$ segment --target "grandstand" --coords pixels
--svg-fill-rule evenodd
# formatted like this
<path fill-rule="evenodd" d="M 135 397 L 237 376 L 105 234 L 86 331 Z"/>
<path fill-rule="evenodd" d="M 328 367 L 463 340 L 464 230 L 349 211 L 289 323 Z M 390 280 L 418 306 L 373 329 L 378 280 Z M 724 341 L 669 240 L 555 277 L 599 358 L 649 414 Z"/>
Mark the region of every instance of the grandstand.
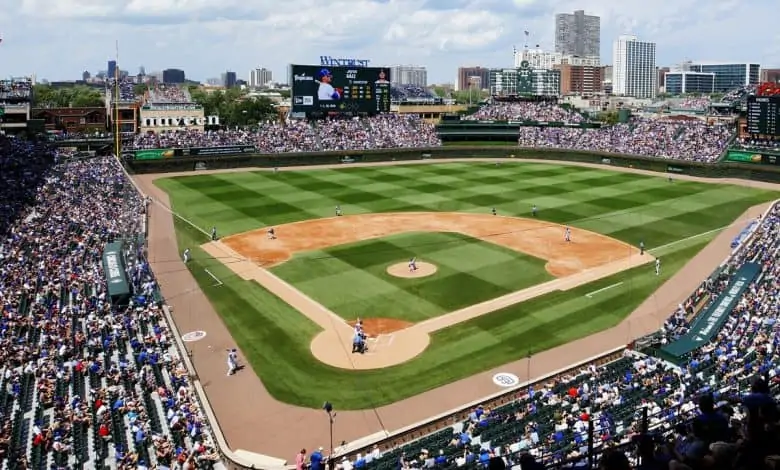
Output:
<path fill-rule="evenodd" d="M 3 303 L 0 404 L 1 429 L 0 464 L 7 469 L 171 468 L 178 463 L 193 468 L 221 468 L 220 459 L 176 344 L 177 332 L 166 320 L 165 306 L 145 256 L 146 201 L 140 196 L 115 158 L 66 161 L 42 146 L 0 136 L 0 158 L 3 206 L 0 210 L 0 228 L 4 241 L 0 248 L 0 299 Z M 119 283 L 107 283 L 106 276 L 120 277 Z"/>
<path fill-rule="evenodd" d="M 418 105 L 423 104 L 436 105 L 440 105 L 443 103 L 443 99 L 435 94 L 428 88 L 410 85 L 393 85 L 391 88 L 391 102 L 394 104 L 413 104 Z"/>
<path fill-rule="evenodd" d="M 31 105 L 33 98 L 33 82 L 31 78 L 27 77 L 18 77 L 0 80 L 0 133 L 17 134 L 23 132 L 27 129 L 27 124 L 31 117 Z"/>
<path fill-rule="evenodd" d="M 188 90 L 180 86 L 165 84 L 158 84 L 148 90 L 147 103 L 155 105 L 171 105 L 194 104 L 194 102 Z"/>

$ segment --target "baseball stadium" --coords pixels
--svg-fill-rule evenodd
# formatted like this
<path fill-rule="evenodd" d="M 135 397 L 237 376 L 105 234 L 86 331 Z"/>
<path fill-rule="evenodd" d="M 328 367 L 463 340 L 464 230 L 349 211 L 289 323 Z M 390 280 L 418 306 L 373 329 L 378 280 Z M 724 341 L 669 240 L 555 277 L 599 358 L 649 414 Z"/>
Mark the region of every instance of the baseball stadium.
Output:
<path fill-rule="evenodd" d="M 329 469 L 493 468 L 497 460 L 515 469 L 593 468 L 619 454 L 634 466 L 648 459 L 641 443 L 665 443 L 681 428 L 725 407 L 759 402 L 763 420 L 778 396 L 778 251 L 780 247 L 780 168 L 770 152 L 741 139 L 738 113 L 670 111 L 653 118 L 638 110 L 609 125 L 547 100 L 513 99 L 488 101 L 467 113 L 437 122 L 393 113 L 348 112 L 345 118 L 311 113 L 251 131 L 179 130 L 177 135 L 142 133 L 118 143 L 114 155 L 82 157 L 2 136 L 2 158 L 9 163 L 8 191 L 29 188 L 5 217 L 11 226 L 2 259 L 8 328 L 17 335 L 9 348 L 34 341 L 64 358 L 40 374 L 25 371 L 6 374 L 0 408 L 10 418 L 3 458 L 9 469 L 23 460 L 35 468 L 134 468 Z M 64 282 L 35 271 L 39 259 L 62 259 Z M 61 327 L 73 341 L 52 341 L 47 332 Z M 164 103 L 191 100 L 170 86 Z M 73 414 L 66 433 L 51 424 Z M 15 318 L 29 314 L 29 325 Z"/>

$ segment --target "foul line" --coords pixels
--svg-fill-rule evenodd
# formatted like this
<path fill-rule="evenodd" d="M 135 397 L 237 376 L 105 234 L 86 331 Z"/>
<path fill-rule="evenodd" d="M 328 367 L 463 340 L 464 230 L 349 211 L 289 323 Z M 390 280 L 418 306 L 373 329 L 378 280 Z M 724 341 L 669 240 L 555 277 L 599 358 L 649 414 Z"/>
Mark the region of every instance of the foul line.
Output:
<path fill-rule="evenodd" d="M 206 231 L 189 220 L 180 215 L 168 207 L 159 200 L 154 198 L 153 201 L 166 211 L 177 218 L 194 228 L 208 237 L 212 235 Z"/>
<path fill-rule="evenodd" d="M 735 224 L 729 224 L 729 225 L 707 231 L 694 235 L 678 240 L 647 250 L 651 255 L 653 252 L 660 251 L 678 244 L 682 243 L 704 236 L 722 231 L 730 227 Z"/>
<path fill-rule="evenodd" d="M 223 282 L 219 279 L 211 272 L 208 269 L 204 269 L 204 271 L 217 283 L 212 286 L 216 287 L 224 285 L 223 284 Z"/>
<path fill-rule="evenodd" d="M 622 280 L 621 282 L 616 283 L 611 285 L 591 292 L 587 294 L 585 294 L 585 297 L 590 298 L 594 295 L 601 292 L 617 287 L 623 284 Z"/>

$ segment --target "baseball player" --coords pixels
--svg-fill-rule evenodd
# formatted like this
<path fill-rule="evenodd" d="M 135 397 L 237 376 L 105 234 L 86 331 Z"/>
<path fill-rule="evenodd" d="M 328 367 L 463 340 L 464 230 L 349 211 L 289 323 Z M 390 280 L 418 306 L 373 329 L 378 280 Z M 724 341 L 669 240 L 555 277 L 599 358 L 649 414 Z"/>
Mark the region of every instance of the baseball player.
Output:
<path fill-rule="evenodd" d="M 273 173 L 275 174 L 278 173 L 279 169 L 278 171 L 278 167 L 274 167 L 273 169 Z"/>
<path fill-rule="evenodd" d="M 188 248 L 186 248 L 183 253 L 182 258 L 183 256 L 183 261 L 185 264 L 189 262 L 191 258 L 190 253 L 190 249 Z"/>
<path fill-rule="evenodd" d="M 410 259 L 409 264 L 409 271 L 412 272 L 416 271 L 417 270 L 416 261 L 416 257 L 414 257 Z"/>
<path fill-rule="evenodd" d="M 571 231 L 569 227 L 567 226 L 566 225 L 564 236 L 565 242 L 571 242 Z"/>
<path fill-rule="evenodd" d="M 237 359 L 237 353 L 236 349 L 230 349 L 226 351 L 228 351 L 227 360 L 228 369 L 227 376 L 230 376 L 234 374 L 238 366 Z"/>
<path fill-rule="evenodd" d="M 267 233 L 268 235 L 268 239 L 275 239 L 276 237 L 274 228 L 270 227 L 272 228 L 269 228 Z"/>
<path fill-rule="evenodd" d="M 661 264 L 660 259 L 656 259 L 655 264 L 655 273 L 658 277 L 660 274 Z"/>
<path fill-rule="evenodd" d="M 342 210 L 340 206 L 341 205 L 336 205 L 335 210 L 337 218 L 338 217 L 342 216 Z"/>
<path fill-rule="evenodd" d="M 217 230 L 215 226 L 213 226 L 211 230 L 211 239 L 212 241 L 216 241 L 217 239 Z"/>
<path fill-rule="evenodd" d="M 532 215 L 533 217 L 537 217 L 538 207 L 534 204 L 532 207 Z"/>
<path fill-rule="evenodd" d="M 645 245 L 643 241 L 640 241 L 639 247 L 640 249 L 640 255 L 644 255 L 645 249 Z"/>
<path fill-rule="evenodd" d="M 491 210 L 493 216 L 496 216 L 497 215 L 497 211 L 495 207 L 494 206 Z"/>
<path fill-rule="evenodd" d="M 319 80 L 316 82 L 319 84 L 318 93 L 318 99 L 321 101 L 332 101 L 339 100 L 341 97 L 340 91 L 334 88 L 331 84 L 333 78 L 329 69 L 324 68 L 319 71 L 318 76 Z"/>

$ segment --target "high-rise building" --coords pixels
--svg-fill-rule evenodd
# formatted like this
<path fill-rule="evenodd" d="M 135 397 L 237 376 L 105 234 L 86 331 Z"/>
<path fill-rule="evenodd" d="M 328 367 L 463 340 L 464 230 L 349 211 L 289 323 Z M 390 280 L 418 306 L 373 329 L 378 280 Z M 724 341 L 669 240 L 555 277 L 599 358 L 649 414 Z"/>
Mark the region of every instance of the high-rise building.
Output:
<path fill-rule="evenodd" d="M 107 63 L 107 77 L 111 79 L 116 78 L 117 78 L 117 64 L 116 60 L 109 60 Z"/>
<path fill-rule="evenodd" d="M 704 73 L 688 71 L 680 72 L 666 72 L 664 78 L 664 88 L 665 92 L 673 95 L 677 95 L 689 93 L 706 94 L 710 94 L 714 92 L 715 78 L 715 74 L 711 73 Z"/>
<path fill-rule="evenodd" d="M 89 71 L 84 71 L 82 74 L 82 80 L 85 81 L 89 81 L 91 77 L 91 75 Z"/>
<path fill-rule="evenodd" d="M 613 67 L 612 94 L 641 98 L 652 98 L 656 96 L 657 90 L 656 43 L 639 41 L 636 36 L 622 35 L 613 43 Z"/>
<path fill-rule="evenodd" d="M 672 70 L 668 67 L 659 67 L 657 70 L 657 86 L 659 90 L 664 89 L 665 92 L 665 80 L 666 74 L 670 72 Z"/>
<path fill-rule="evenodd" d="M 398 65 L 390 67 L 390 80 L 393 85 L 408 85 L 422 87 L 427 87 L 427 69 L 423 66 Z"/>
<path fill-rule="evenodd" d="M 470 86 L 479 88 L 480 89 L 485 89 L 489 87 L 490 79 L 490 69 L 478 66 L 472 67 L 459 67 L 457 81 L 456 85 L 458 90 L 468 90 Z"/>
<path fill-rule="evenodd" d="M 724 63 L 701 62 L 689 64 L 689 71 L 704 73 L 712 73 L 715 75 L 714 92 L 726 92 L 747 85 L 754 85 L 759 83 L 760 75 L 760 65 L 748 63 Z"/>
<path fill-rule="evenodd" d="M 776 68 L 774 69 L 762 69 L 760 75 L 760 81 L 763 82 L 780 83 L 780 68 Z"/>
<path fill-rule="evenodd" d="M 185 82 L 185 71 L 178 69 L 165 69 L 162 73 L 162 82 L 168 84 L 181 84 Z"/>
<path fill-rule="evenodd" d="M 589 66 L 579 65 L 561 64 L 553 67 L 560 71 L 560 91 L 562 95 L 579 94 L 591 94 L 600 92 L 602 88 L 603 74 L 603 70 L 601 66 Z"/>
<path fill-rule="evenodd" d="M 237 76 L 236 72 L 228 71 L 222 74 L 222 85 L 226 88 L 234 88 L 237 84 Z"/>
<path fill-rule="evenodd" d="M 582 57 L 600 57 L 600 17 L 585 14 L 583 10 L 578 10 L 571 14 L 567 13 L 557 14 L 555 18 L 555 52 L 565 55 L 570 55 Z"/>
<path fill-rule="evenodd" d="M 249 77 L 248 85 L 253 88 L 258 88 L 267 86 L 273 79 L 272 71 L 268 69 L 264 68 L 258 68 L 250 70 Z"/>

